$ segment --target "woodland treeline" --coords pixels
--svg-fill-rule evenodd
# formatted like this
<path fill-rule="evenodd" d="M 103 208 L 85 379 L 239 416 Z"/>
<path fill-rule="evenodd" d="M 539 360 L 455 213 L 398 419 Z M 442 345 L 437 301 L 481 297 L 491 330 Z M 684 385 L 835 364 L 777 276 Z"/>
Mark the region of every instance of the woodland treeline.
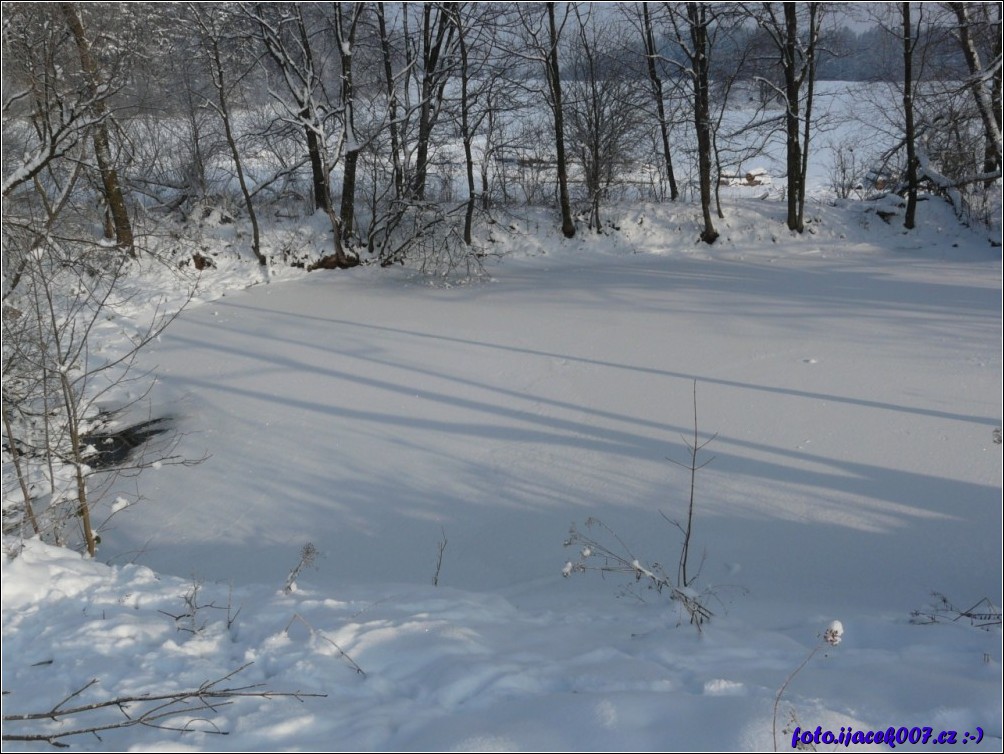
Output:
<path fill-rule="evenodd" d="M 418 238 L 470 244 L 477 213 L 518 202 L 555 206 L 564 235 L 603 228 L 601 209 L 615 187 L 643 165 L 650 185 L 642 198 L 672 201 L 691 196 L 703 207 L 703 241 L 715 240 L 716 188 L 724 168 L 722 118 L 737 97 L 758 103 L 746 126 L 750 133 L 782 134 L 786 153 L 787 226 L 804 228 L 805 175 L 814 145 L 816 83 L 828 78 L 886 80 L 899 89 L 887 108 L 901 129 L 901 147 L 887 157 L 898 190 L 911 197 L 925 184 L 962 196 L 967 186 L 998 180 L 1001 154 L 1001 5 L 996 3 L 890 4 L 869 6 L 866 14 L 829 3 L 631 3 L 623 4 L 361 3 L 5 3 L 3 7 L 4 97 L 4 237 L 11 281 L 17 279 L 18 258 L 65 219 L 102 221 L 104 235 L 127 253 L 137 253 L 136 222 L 220 201 L 250 222 L 249 250 L 264 265 L 259 214 L 278 202 L 299 212 L 321 212 L 330 222 L 333 266 L 350 266 L 362 257 L 388 264 L 404 259 Z"/>

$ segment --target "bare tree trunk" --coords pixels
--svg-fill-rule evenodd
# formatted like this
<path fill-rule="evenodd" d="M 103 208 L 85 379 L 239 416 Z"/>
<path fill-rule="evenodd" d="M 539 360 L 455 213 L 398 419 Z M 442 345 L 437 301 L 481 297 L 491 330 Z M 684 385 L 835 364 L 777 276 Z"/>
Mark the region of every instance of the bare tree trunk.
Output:
<path fill-rule="evenodd" d="M 904 223 L 905 229 L 913 229 L 915 225 L 918 186 L 917 163 L 913 101 L 913 52 L 917 41 L 914 37 L 911 19 L 911 2 L 902 2 L 901 8 L 903 39 L 904 79 L 903 92 L 903 101 L 905 120 L 905 135 L 907 158 L 907 205 Z"/>
<path fill-rule="evenodd" d="M 1001 145 L 1001 82 L 1002 68 L 1000 63 L 1001 51 L 1000 17 L 1001 11 L 1000 3 L 996 4 L 998 13 L 998 26 L 995 36 L 995 60 L 996 70 L 992 77 L 991 92 L 989 98 L 985 89 L 984 79 L 986 75 L 971 33 L 971 21 L 966 2 L 950 3 L 958 22 L 958 37 L 970 74 L 969 86 L 974 96 L 974 100 L 983 125 L 985 146 L 984 172 L 989 174 L 999 170 L 1002 164 Z"/>
<path fill-rule="evenodd" d="M 487 119 L 486 150 L 480 166 L 481 184 L 482 189 L 481 200 L 482 209 L 486 210 L 490 209 L 489 163 L 493 152 L 492 144 L 495 131 L 495 109 L 494 92 L 490 90 L 486 95 L 487 103 Z"/>
<path fill-rule="evenodd" d="M 710 114 L 709 67 L 709 47 L 707 33 L 708 27 L 707 6 L 691 1 L 687 6 L 687 14 L 693 51 L 693 60 L 694 118 L 698 144 L 699 181 L 704 227 L 700 236 L 703 242 L 711 244 L 720 236 L 714 226 L 711 214 L 712 191 L 711 182 L 712 142 Z"/>
<path fill-rule="evenodd" d="M 562 216 L 562 232 L 567 239 L 575 236 L 575 227 L 571 212 L 568 188 L 567 162 L 565 150 L 563 112 L 558 48 L 559 34 L 555 19 L 554 2 L 547 2 L 549 30 L 549 46 L 546 63 L 548 82 L 551 90 L 555 138 L 559 195 L 559 203 Z"/>
<path fill-rule="evenodd" d="M 342 240 L 342 220 L 332 205 L 329 180 L 328 146 L 321 106 L 316 99 L 318 90 L 323 94 L 322 73 L 315 65 L 311 41 L 300 4 L 255 4 L 248 13 L 256 23 L 268 54 L 283 73 L 292 102 L 286 106 L 304 128 L 309 161 L 311 165 L 315 210 L 322 210 L 330 221 L 335 252 L 321 259 L 309 268 L 343 269 L 360 263 L 358 257 L 346 254 Z M 285 24 L 291 24 L 292 32 L 288 38 L 282 30 Z M 271 19 L 272 14 L 278 14 L 278 22 Z"/>
<path fill-rule="evenodd" d="M 783 18 L 778 17 L 774 4 L 765 3 L 761 12 L 756 17 L 761 29 L 765 31 L 778 51 L 784 86 L 785 115 L 784 122 L 786 141 L 786 176 L 787 228 L 800 233 L 804 231 L 806 184 L 809 151 L 812 129 L 812 112 L 816 67 L 815 51 L 819 30 L 819 2 L 804 3 L 786 2 L 782 4 Z M 808 17 L 803 39 L 800 35 L 798 12 L 800 7 L 807 8 Z"/>
<path fill-rule="evenodd" d="M 303 128 L 310 167 L 314 209 L 323 211 L 330 216 L 332 208 L 326 157 L 327 146 L 324 139 L 324 129 L 315 100 L 315 91 L 320 87 L 320 76 L 315 68 L 310 39 L 299 4 L 282 5 L 276 4 L 241 5 L 258 26 L 259 36 L 268 54 L 282 73 L 292 101 L 288 108 Z M 292 39 L 286 36 L 284 29 L 288 25 L 292 26 Z"/>
<path fill-rule="evenodd" d="M 782 66 L 785 78 L 785 93 L 786 105 L 785 122 L 786 144 L 787 198 L 787 228 L 801 233 L 803 229 L 799 222 L 799 196 L 803 193 L 801 187 L 801 171 L 802 159 L 800 139 L 801 125 L 799 119 L 799 79 L 797 67 L 797 56 L 796 45 L 798 32 L 796 3 L 786 1 L 783 5 L 784 19 L 784 41 L 782 53 Z"/>
<path fill-rule="evenodd" d="M 386 25 L 384 2 L 379 2 L 375 5 L 379 31 L 388 103 L 389 130 L 391 142 L 391 152 L 393 168 L 393 180 L 395 191 L 395 198 L 401 199 L 404 192 L 404 178 L 399 131 L 397 103 L 397 88 L 393 72 L 391 47 Z"/>
<path fill-rule="evenodd" d="M 116 244 L 131 256 L 135 257 L 134 238 L 124 197 L 112 158 L 106 120 L 107 111 L 104 100 L 99 94 L 101 84 L 98 66 L 94 58 L 80 17 L 72 2 L 60 3 L 60 9 L 76 44 L 82 71 L 93 103 L 92 109 L 95 120 L 92 133 L 95 155 L 102 181 L 105 200 L 113 221 Z"/>
<path fill-rule="evenodd" d="M 311 170 L 312 182 L 312 191 L 315 209 L 327 211 L 331 208 L 330 192 L 320 148 L 320 141 L 315 130 L 312 125 L 306 124 L 304 128 L 305 138 Z M 312 119 L 309 108 L 304 108 L 300 113 L 300 117 L 305 121 Z"/>
<path fill-rule="evenodd" d="M 448 60 L 453 40 L 454 28 L 448 21 L 447 14 L 440 9 L 434 22 L 431 14 L 436 3 L 425 3 L 423 10 L 423 73 L 421 83 L 421 99 L 419 113 L 419 125 L 414 182 L 412 192 L 415 198 L 423 200 L 425 196 L 428 167 L 428 157 L 431 134 L 436 122 L 443 99 L 447 75 Z"/>
<path fill-rule="evenodd" d="M 1004 169 L 1004 156 L 1002 152 L 1001 136 L 1002 130 L 1002 118 L 1004 118 L 1004 78 L 1004 37 L 1001 30 L 1004 25 L 1004 6 L 998 2 L 996 6 L 997 14 L 993 53 L 995 65 L 991 86 L 991 101 L 996 129 L 994 133 L 994 144 L 987 144 L 985 153 L 995 155 L 998 170 Z"/>
<path fill-rule="evenodd" d="M 357 166 L 360 145 L 355 133 L 354 110 L 354 85 L 352 71 L 352 58 L 354 50 L 356 29 L 363 7 L 361 3 L 353 3 L 347 29 L 343 9 L 346 4 L 335 3 L 336 21 L 336 39 L 338 43 L 341 66 L 341 93 L 343 117 L 344 169 L 340 209 L 341 235 L 344 243 L 350 243 L 354 230 L 354 214 Z"/>
<path fill-rule="evenodd" d="M 7 438 L 8 446 L 24 501 L 25 515 L 29 522 L 35 535 L 40 535 L 41 531 L 31 503 L 31 495 L 27 479 L 20 460 L 21 453 L 8 416 L 6 397 L 1 407 L 3 425 Z"/>
<path fill-rule="evenodd" d="M 225 137 L 234 165 L 240 188 L 252 227 L 252 251 L 260 266 L 267 266 L 267 258 L 261 253 L 259 224 L 245 176 L 241 158 L 231 124 L 230 110 L 226 92 L 225 74 L 218 42 L 218 35 L 211 31 L 200 21 L 204 36 L 204 42 L 207 46 L 211 64 L 213 84 L 217 91 L 218 103 L 218 112 L 223 123 Z"/>
<path fill-rule="evenodd" d="M 472 149 L 472 137 L 469 113 L 470 106 L 468 89 L 469 85 L 469 69 L 468 50 L 465 34 L 464 21 L 461 16 L 461 10 L 454 8 L 454 23 L 456 24 L 460 57 L 461 97 L 461 133 L 465 157 L 465 166 L 468 190 L 468 199 L 466 208 L 463 235 L 464 243 L 468 246 L 472 246 L 472 228 L 476 199 L 476 189 Z"/>
<path fill-rule="evenodd" d="M 808 164 L 816 72 L 816 45 L 819 34 L 819 18 L 820 8 L 819 3 L 814 2 L 809 4 L 809 25 L 808 32 L 809 38 L 805 53 L 805 73 L 804 80 L 806 84 L 805 110 L 803 128 L 803 139 L 800 170 L 798 210 L 798 224 L 800 231 L 804 228 L 805 205 Z"/>
<path fill-rule="evenodd" d="M 326 147 L 319 138 L 318 117 L 309 95 L 306 95 L 300 115 L 304 123 L 305 136 L 311 167 L 315 209 L 321 209 L 330 215 L 332 206 L 326 161 L 322 152 Z M 306 71 L 314 71 L 312 49 L 302 14 L 298 8 L 295 16 L 304 58 Z"/>
<path fill-rule="evenodd" d="M 191 135 L 193 152 L 192 156 L 194 164 L 191 173 L 186 176 L 186 180 L 194 184 L 199 199 L 205 198 L 207 190 L 206 165 L 206 159 L 203 154 L 202 139 L 202 131 L 195 99 L 194 83 L 191 69 L 183 65 L 180 72 L 183 79 L 185 91 L 185 102 Z"/>
<path fill-rule="evenodd" d="M 601 153 L 600 143 L 608 136 L 601 125 L 603 104 L 597 83 L 596 49 L 586 29 L 591 20 L 590 15 L 584 18 L 576 5 L 575 14 L 578 22 L 579 40 L 573 67 L 577 84 L 570 109 L 573 123 L 573 138 L 580 144 L 582 165 L 590 206 L 588 228 L 598 233 L 603 233 L 600 215 L 600 196 L 603 186 L 604 157 Z M 584 77 L 586 86 L 581 83 Z"/>
<path fill-rule="evenodd" d="M 90 512 L 90 503 L 87 492 L 81 433 L 81 424 L 78 412 L 78 398 L 74 393 L 66 372 L 60 372 L 60 382 L 71 445 L 71 455 L 77 494 L 77 515 L 80 520 L 84 540 L 89 556 L 93 558 L 96 554 L 97 540 L 92 524 Z"/>
<path fill-rule="evenodd" d="M 674 171 L 669 140 L 662 81 L 658 74 L 655 62 L 657 56 L 648 3 L 641 3 L 643 19 L 643 33 L 648 74 L 657 108 L 657 117 L 659 124 L 663 148 L 663 152 L 672 201 L 676 201 L 680 197 Z"/>

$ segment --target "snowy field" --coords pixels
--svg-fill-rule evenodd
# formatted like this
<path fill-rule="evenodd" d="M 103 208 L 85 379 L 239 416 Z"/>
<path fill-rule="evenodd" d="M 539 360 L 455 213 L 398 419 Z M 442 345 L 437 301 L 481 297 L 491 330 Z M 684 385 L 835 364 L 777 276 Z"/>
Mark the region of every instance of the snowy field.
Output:
<path fill-rule="evenodd" d="M 227 696 L 189 700 L 191 712 L 141 724 L 66 740 L 83 750 L 757 750 L 792 749 L 792 731 L 919 729 L 954 731 L 968 750 L 1001 749 L 1001 633 L 931 604 L 936 590 L 962 611 L 988 598 L 998 612 L 1001 601 L 1001 450 L 992 433 L 1001 423 L 1001 256 L 981 235 L 961 227 L 938 202 L 923 203 L 921 228 L 908 236 L 861 205 L 812 205 L 810 231 L 800 238 L 784 230 L 781 203 L 731 200 L 717 245 L 698 245 L 695 207 L 637 206 L 615 211 L 620 233 L 563 241 L 542 214 L 497 243 L 505 258 L 488 262 L 488 281 L 437 286 L 402 269 L 319 272 L 237 290 L 249 275 L 235 268 L 206 272 L 198 299 L 142 356 L 158 379 L 142 410 L 172 418 L 183 454 L 201 465 L 160 467 L 121 485 L 106 499 L 144 497 L 112 518 L 96 561 L 34 542 L 7 541 L 3 568 L 4 716 L 138 695 L 194 691 L 301 692 L 301 697 Z M 670 522 L 686 517 L 690 474 L 686 442 L 693 432 L 695 386 L 702 468 L 696 476 L 691 570 L 701 569 L 694 587 L 714 615 L 698 632 L 677 603 L 627 574 L 561 573 L 581 552 L 563 546 L 573 524 L 647 568 L 659 561 L 675 576 L 682 535 Z M 6 722 L 4 734 L 49 731 L 141 719 L 153 701 L 47 723 Z M 820 637 L 834 619 L 843 623 L 843 642 L 830 647 Z M 308 542 L 317 554 L 284 589 Z M 48 743 L 7 743 L 11 750 L 50 750 Z"/>

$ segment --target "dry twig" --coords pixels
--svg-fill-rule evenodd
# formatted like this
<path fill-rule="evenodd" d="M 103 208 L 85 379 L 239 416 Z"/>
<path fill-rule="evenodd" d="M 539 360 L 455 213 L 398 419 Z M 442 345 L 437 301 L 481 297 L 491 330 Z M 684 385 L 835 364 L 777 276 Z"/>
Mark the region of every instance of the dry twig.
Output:
<path fill-rule="evenodd" d="M 301 701 L 310 697 L 325 697 L 326 694 L 299 691 L 289 692 L 273 691 L 260 684 L 251 684 L 243 686 L 224 686 L 226 682 L 233 678 L 253 663 L 248 663 L 221 677 L 204 683 L 199 688 L 159 694 L 126 695 L 75 706 L 65 706 L 99 682 L 93 679 L 44 712 L 5 714 L 3 720 L 5 727 L 11 723 L 41 723 L 45 721 L 86 720 L 89 714 L 116 708 L 122 715 L 122 719 L 81 724 L 68 729 L 34 732 L 3 733 L 2 741 L 37 741 L 64 748 L 68 746 L 62 739 L 87 734 L 97 735 L 101 732 L 139 726 L 182 732 L 196 731 L 218 735 L 228 735 L 209 719 L 199 715 L 205 712 L 215 713 L 242 697 L 255 697 L 265 699 L 291 697 Z M 184 721 L 171 724 L 164 722 L 182 716 Z"/>

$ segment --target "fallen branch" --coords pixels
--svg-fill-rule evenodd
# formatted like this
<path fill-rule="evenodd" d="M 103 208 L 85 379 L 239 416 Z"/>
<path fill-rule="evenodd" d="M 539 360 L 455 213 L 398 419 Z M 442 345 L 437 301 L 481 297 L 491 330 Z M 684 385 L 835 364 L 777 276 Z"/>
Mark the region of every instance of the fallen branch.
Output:
<path fill-rule="evenodd" d="M 60 740 L 89 733 L 96 736 L 101 732 L 138 726 L 181 732 L 197 731 L 217 735 L 227 735 L 228 731 L 222 730 L 209 719 L 197 715 L 203 712 L 217 712 L 240 697 L 255 697 L 265 699 L 291 697 L 301 701 L 310 697 L 325 697 L 326 694 L 297 691 L 285 692 L 270 690 L 259 684 L 232 687 L 221 686 L 253 663 L 247 663 L 226 675 L 204 683 L 195 689 L 159 694 L 126 695 L 91 703 L 69 707 L 65 705 L 99 682 L 93 679 L 64 698 L 47 711 L 3 715 L 4 724 L 70 720 L 78 721 L 87 714 L 117 707 L 124 719 L 82 725 L 73 728 L 54 731 L 7 733 L 2 734 L 2 741 L 37 741 L 63 748 L 69 746 Z M 170 725 L 162 722 L 180 716 L 186 717 L 185 721 Z M 134 705 L 142 705 L 139 710 L 129 709 Z"/>

